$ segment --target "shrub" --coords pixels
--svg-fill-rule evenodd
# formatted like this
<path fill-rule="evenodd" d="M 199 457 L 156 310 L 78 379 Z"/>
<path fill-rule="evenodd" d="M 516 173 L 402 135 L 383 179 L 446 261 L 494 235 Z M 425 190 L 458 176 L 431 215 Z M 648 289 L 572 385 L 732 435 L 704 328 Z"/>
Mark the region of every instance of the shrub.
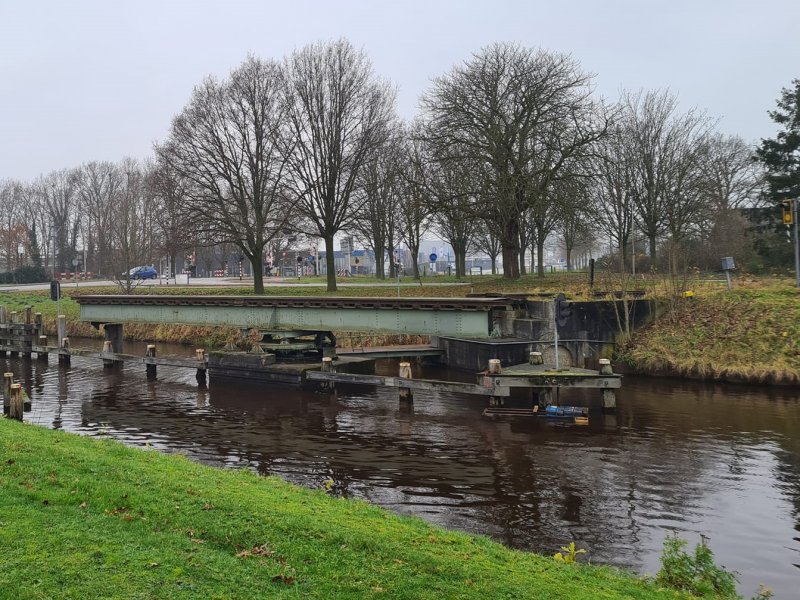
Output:
<path fill-rule="evenodd" d="M 689 593 L 699 597 L 710 597 L 728 599 L 739 599 L 736 589 L 737 580 L 734 574 L 715 564 L 713 554 L 707 543 L 706 537 L 701 539 L 701 543 L 696 546 L 692 555 L 683 550 L 687 545 L 687 541 L 676 536 L 672 536 L 665 539 L 661 559 L 661 568 L 656 577 L 656 581 L 663 586 Z"/>

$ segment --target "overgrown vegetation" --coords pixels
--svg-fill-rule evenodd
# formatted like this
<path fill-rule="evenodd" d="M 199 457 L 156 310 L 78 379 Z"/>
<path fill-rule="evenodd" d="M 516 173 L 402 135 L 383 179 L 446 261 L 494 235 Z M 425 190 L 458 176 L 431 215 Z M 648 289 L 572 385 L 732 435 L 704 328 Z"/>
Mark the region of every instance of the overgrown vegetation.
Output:
<path fill-rule="evenodd" d="M 302 489 L 275 478 L 262 478 L 248 471 L 221 470 L 196 464 L 177 456 L 128 448 L 116 442 L 86 438 L 0 419 L 0 583 L 0 595 L 9 598 L 315 598 L 533 598 L 678 598 L 686 596 L 610 568 L 557 564 L 551 557 L 510 550 L 485 538 L 442 530 L 417 519 L 396 516 L 364 502 L 329 497 L 325 492 Z"/>
<path fill-rule="evenodd" d="M 637 371 L 728 381 L 747 381 L 797 385 L 800 381 L 800 292 L 788 282 L 765 285 L 763 281 L 738 280 L 734 290 L 705 291 L 692 297 L 676 300 L 669 311 L 651 325 L 634 333 L 631 342 L 619 351 L 618 358 Z"/>
<path fill-rule="evenodd" d="M 730 599 L 736 599 L 740 598 L 736 590 L 736 578 L 734 574 L 715 564 L 713 554 L 704 537 L 696 546 L 692 555 L 686 552 L 687 541 L 676 536 L 670 536 L 665 539 L 661 559 L 661 568 L 656 577 L 656 581 L 663 586 L 686 592 L 698 597 Z"/>

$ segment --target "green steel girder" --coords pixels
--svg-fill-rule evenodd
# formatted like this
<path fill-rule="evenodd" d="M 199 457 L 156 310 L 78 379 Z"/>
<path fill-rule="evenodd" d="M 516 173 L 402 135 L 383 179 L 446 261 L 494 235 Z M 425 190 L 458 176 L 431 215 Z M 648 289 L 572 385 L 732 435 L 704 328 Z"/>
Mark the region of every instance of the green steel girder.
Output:
<path fill-rule="evenodd" d="M 142 305 L 117 301 L 113 304 L 80 304 L 80 317 L 82 321 L 101 323 L 127 323 L 184 324 L 208 326 L 222 325 L 243 328 L 284 329 L 300 329 L 322 331 L 352 331 L 388 334 L 405 334 L 489 338 L 492 329 L 495 310 L 471 310 L 424 308 L 325 307 L 281 306 L 254 306 Z"/>

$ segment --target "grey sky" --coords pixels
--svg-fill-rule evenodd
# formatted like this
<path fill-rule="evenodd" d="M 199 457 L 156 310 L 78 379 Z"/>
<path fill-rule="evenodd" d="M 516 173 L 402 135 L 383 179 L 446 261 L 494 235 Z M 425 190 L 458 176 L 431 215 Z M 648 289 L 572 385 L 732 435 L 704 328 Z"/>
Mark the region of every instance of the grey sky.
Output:
<path fill-rule="evenodd" d="M 249 53 L 278 58 L 308 42 L 344 36 L 368 52 L 378 73 L 399 85 L 398 110 L 403 117 L 414 116 L 418 98 L 430 81 L 490 41 L 510 41 L 573 54 L 587 71 L 597 73 L 596 87 L 603 96 L 616 100 L 620 88 L 667 87 L 679 94 L 683 108 L 697 106 L 722 119 L 718 129 L 754 140 L 775 132 L 766 114 L 783 88 L 800 75 L 800 0 L 762 1 L 663 0 L 659 2 L 599 0 L 446 2 L 433 0 L 396 2 L 329 0 L 283 2 L 255 1 L 67 1 L 0 0 L 0 177 L 28 179 L 51 170 L 76 166 L 87 160 L 118 160 L 125 156 L 148 157 L 154 141 L 164 139 L 172 116 L 187 102 L 193 86 L 209 73 L 224 76 Z"/>

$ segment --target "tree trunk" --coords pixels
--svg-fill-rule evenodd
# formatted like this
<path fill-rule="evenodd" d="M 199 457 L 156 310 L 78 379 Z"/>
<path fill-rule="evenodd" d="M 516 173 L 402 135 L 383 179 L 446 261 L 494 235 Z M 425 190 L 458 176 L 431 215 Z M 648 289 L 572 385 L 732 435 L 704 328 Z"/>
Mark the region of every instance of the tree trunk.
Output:
<path fill-rule="evenodd" d="M 543 262 L 544 244 L 544 236 L 539 235 L 536 240 L 537 248 L 537 276 L 540 278 L 544 278 L 544 266 Z"/>
<path fill-rule="evenodd" d="M 263 247 L 253 253 L 249 258 L 251 263 L 254 281 L 254 294 L 260 295 L 264 295 L 263 260 Z"/>
<path fill-rule="evenodd" d="M 494 254 L 490 255 L 491 263 L 491 271 L 492 275 L 496 275 L 497 273 L 497 261 L 498 255 Z"/>
<path fill-rule="evenodd" d="M 519 228 L 519 222 L 515 219 L 510 219 L 503 228 L 501 241 L 504 273 L 503 279 L 518 279 L 520 275 L 519 273 L 518 252 Z"/>
<path fill-rule="evenodd" d="M 657 237 L 655 233 L 648 233 L 649 245 L 649 252 L 651 260 L 651 265 L 654 269 L 656 266 L 656 237 Z"/>
<path fill-rule="evenodd" d="M 335 259 L 333 246 L 334 242 L 333 235 L 326 235 L 324 238 L 326 254 L 326 270 L 327 290 L 328 292 L 337 291 L 336 273 L 335 264 Z"/>
<path fill-rule="evenodd" d="M 375 273 L 377 279 L 384 280 L 386 279 L 384 260 L 383 259 L 385 249 L 383 243 L 376 243 L 374 248 L 375 256 L 376 271 Z"/>
<path fill-rule="evenodd" d="M 568 246 L 565 248 L 566 256 L 566 267 L 568 272 L 572 272 L 571 253 L 571 248 L 572 247 Z"/>

